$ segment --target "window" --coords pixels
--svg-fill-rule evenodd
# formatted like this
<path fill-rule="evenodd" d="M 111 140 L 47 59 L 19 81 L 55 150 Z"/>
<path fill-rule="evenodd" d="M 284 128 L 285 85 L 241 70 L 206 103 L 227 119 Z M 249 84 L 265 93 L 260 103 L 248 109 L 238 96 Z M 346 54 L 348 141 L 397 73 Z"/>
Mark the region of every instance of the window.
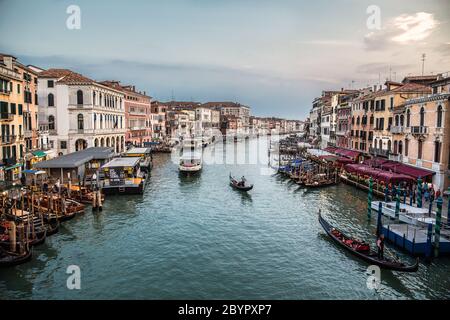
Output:
<path fill-rule="evenodd" d="M 55 119 L 53 115 L 50 115 L 48 118 L 49 131 L 50 130 L 55 130 Z"/>
<path fill-rule="evenodd" d="M 408 109 L 406 113 L 407 114 L 406 117 L 406 127 L 410 127 L 410 110 Z"/>
<path fill-rule="evenodd" d="M 21 91 L 21 87 L 20 84 L 17 84 L 17 92 L 19 95 Z"/>
<path fill-rule="evenodd" d="M 79 105 L 83 105 L 83 92 L 82 90 L 78 90 L 77 93 L 77 104 Z"/>
<path fill-rule="evenodd" d="M 48 80 L 47 83 L 48 88 L 53 88 L 54 86 L 54 81 L 52 80 Z"/>
<path fill-rule="evenodd" d="M 49 106 L 54 106 L 54 95 L 50 93 L 48 96 L 48 106 L 51 107 Z"/>
<path fill-rule="evenodd" d="M 400 141 L 398 143 L 398 154 L 400 154 L 400 156 L 403 152 L 403 143 L 404 142 Z"/>
<path fill-rule="evenodd" d="M 78 126 L 78 130 L 83 130 L 84 128 L 84 119 L 82 114 L 78 114 L 77 119 Z"/>
<path fill-rule="evenodd" d="M 422 152 L 423 146 L 423 142 L 424 141 L 420 140 L 418 142 L 418 153 L 417 157 L 418 159 L 422 159 Z"/>
<path fill-rule="evenodd" d="M 441 142 L 437 141 L 435 141 L 435 149 L 434 158 L 434 162 L 438 163 L 440 162 L 441 154 Z"/>
<path fill-rule="evenodd" d="M 409 140 L 405 140 L 405 156 L 408 156 L 409 146 Z"/>
<path fill-rule="evenodd" d="M 425 120 L 425 111 L 423 106 L 420 111 L 420 126 L 424 126 Z"/>
<path fill-rule="evenodd" d="M 18 115 L 23 115 L 23 105 L 22 104 L 18 104 Z"/>
<path fill-rule="evenodd" d="M 394 107 L 394 99 L 392 96 L 390 99 L 390 108 L 393 109 Z"/>
<path fill-rule="evenodd" d="M 67 141 L 60 141 L 60 149 L 67 149 Z"/>
<path fill-rule="evenodd" d="M 12 103 L 10 104 L 11 108 L 11 114 L 16 114 L 16 104 L 14 103 Z"/>
<path fill-rule="evenodd" d="M 442 126 L 442 107 L 443 106 L 439 105 L 437 111 L 437 128 L 441 128 Z"/>

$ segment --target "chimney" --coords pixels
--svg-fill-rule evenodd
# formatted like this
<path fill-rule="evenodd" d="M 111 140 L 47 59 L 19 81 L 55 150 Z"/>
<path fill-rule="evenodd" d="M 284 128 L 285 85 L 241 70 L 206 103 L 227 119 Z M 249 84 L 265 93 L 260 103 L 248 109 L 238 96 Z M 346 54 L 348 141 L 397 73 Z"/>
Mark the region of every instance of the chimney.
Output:
<path fill-rule="evenodd" d="M 135 87 L 133 84 L 132 88 L 133 92 L 136 92 Z"/>
<path fill-rule="evenodd" d="M 5 63 L 6 68 L 12 70 L 13 68 L 13 57 L 11 56 L 4 56 L 3 59 L 4 65 Z"/>

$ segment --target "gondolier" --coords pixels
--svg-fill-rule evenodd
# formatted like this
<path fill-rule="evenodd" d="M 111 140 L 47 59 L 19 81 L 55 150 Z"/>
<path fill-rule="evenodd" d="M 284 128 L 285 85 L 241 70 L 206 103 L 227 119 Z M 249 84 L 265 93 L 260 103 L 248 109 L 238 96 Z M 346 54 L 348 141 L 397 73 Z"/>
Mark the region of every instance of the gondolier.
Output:
<path fill-rule="evenodd" d="M 384 259 L 384 234 L 380 234 L 380 235 L 377 240 L 376 244 L 378 249 L 378 258 L 380 259 Z"/>

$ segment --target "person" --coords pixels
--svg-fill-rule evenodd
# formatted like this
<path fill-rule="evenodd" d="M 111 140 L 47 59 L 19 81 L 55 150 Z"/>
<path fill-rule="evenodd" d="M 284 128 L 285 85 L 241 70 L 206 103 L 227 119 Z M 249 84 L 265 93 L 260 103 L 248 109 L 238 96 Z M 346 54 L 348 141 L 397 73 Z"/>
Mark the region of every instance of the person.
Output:
<path fill-rule="evenodd" d="M 244 176 L 242 176 L 241 179 L 240 184 L 241 186 L 245 186 L 245 184 L 246 180 Z"/>
<path fill-rule="evenodd" d="M 431 187 L 429 193 L 430 191 L 430 202 L 433 202 L 435 199 L 435 192 L 433 186 Z"/>
<path fill-rule="evenodd" d="M 380 235 L 377 240 L 376 244 L 378 249 L 378 258 L 380 259 L 384 259 L 384 234 L 380 234 Z"/>
<path fill-rule="evenodd" d="M 440 189 L 438 189 L 435 194 L 435 199 L 437 199 L 441 196 L 441 192 Z"/>

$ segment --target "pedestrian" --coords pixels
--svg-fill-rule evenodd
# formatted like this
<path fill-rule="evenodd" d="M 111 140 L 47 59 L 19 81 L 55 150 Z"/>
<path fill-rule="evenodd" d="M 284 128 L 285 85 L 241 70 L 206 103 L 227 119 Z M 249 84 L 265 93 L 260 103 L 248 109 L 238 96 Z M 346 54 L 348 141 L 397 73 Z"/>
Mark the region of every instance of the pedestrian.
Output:
<path fill-rule="evenodd" d="M 430 194 L 430 202 L 433 202 L 435 199 L 435 192 L 433 187 L 432 186 L 429 192 Z"/>

